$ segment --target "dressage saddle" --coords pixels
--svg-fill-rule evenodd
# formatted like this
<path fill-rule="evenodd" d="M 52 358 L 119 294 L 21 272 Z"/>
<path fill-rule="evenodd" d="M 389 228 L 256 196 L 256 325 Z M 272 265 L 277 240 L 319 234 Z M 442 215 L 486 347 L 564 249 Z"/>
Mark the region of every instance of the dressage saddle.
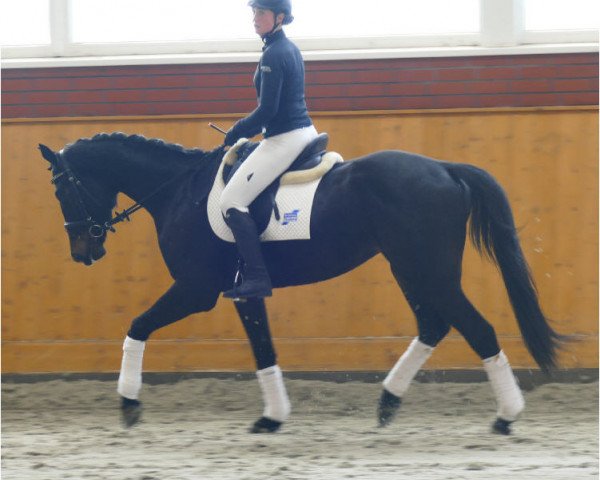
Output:
<path fill-rule="evenodd" d="M 281 182 L 282 177 L 291 172 L 301 172 L 313 170 L 321 164 L 328 144 L 329 138 L 328 133 L 321 133 L 312 141 L 308 144 L 285 172 L 271 183 L 253 202 L 249 207 L 250 213 L 256 223 L 259 233 L 261 233 L 266 229 L 273 211 L 276 220 L 280 221 L 280 215 L 275 198 Z M 233 164 L 225 164 L 223 170 L 223 180 L 226 185 L 241 165 L 258 146 L 259 142 L 246 142 L 237 149 L 237 158 Z"/>

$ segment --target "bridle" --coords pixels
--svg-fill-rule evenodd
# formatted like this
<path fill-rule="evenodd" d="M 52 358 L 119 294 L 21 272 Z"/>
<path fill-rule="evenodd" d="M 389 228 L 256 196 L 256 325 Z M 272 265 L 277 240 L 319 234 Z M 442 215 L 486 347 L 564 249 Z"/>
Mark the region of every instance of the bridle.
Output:
<path fill-rule="evenodd" d="M 157 188 L 141 200 L 121 212 L 115 212 L 115 216 L 109 220 L 104 222 L 95 220 L 89 212 L 83 199 L 84 194 L 92 200 L 97 206 L 102 206 L 95 196 L 86 188 L 73 172 L 63 155 L 59 152 L 56 156 L 57 161 L 57 165 L 61 166 L 63 170 L 55 174 L 51 179 L 51 183 L 57 185 L 58 180 L 64 179 L 68 180 L 73 189 L 78 206 L 83 219 L 74 221 L 65 221 L 64 226 L 67 232 L 75 228 L 87 227 L 88 234 L 93 238 L 101 238 L 109 232 L 116 232 L 114 225 L 124 221 L 130 221 L 130 215 L 143 208 L 144 203 L 163 189 L 169 184 L 187 175 L 188 172 L 175 176 L 163 183 Z M 214 150 L 216 152 L 224 149 L 223 145 Z M 222 131 L 218 127 L 211 125 L 212 127 Z M 48 170 L 53 170 L 51 166 Z"/>
<path fill-rule="evenodd" d="M 95 220 L 89 211 L 83 199 L 84 195 L 90 198 L 96 205 L 101 206 L 100 202 L 96 198 L 82 183 L 73 172 L 64 157 L 57 155 L 58 162 L 62 163 L 63 170 L 52 177 L 51 183 L 57 185 L 61 178 L 66 179 L 72 187 L 78 207 L 83 219 L 74 221 L 65 221 L 64 226 L 67 232 L 76 228 L 87 227 L 88 234 L 94 238 L 102 238 L 108 231 L 116 232 L 114 225 L 126 220 L 130 222 L 130 215 L 143 207 L 141 203 L 163 188 L 165 184 L 170 182 L 170 180 L 146 197 L 142 202 L 138 202 L 121 212 L 116 212 L 115 216 L 109 220 L 104 222 Z"/>

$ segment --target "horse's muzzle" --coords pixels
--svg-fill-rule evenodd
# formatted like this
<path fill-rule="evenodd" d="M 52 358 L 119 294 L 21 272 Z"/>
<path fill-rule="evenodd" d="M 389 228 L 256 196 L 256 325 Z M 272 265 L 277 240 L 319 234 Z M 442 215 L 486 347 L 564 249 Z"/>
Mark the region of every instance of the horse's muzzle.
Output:
<path fill-rule="evenodd" d="M 77 239 L 71 243 L 71 256 L 74 261 L 78 263 L 82 263 L 87 266 L 91 266 L 95 262 L 105 256 L 106 251 L 102 243 L 95 241 L 86 241 L 82 239 Z"/>
<path fill-rule="evenodd" d="M 87 266 L 91 266 L 93 263 L 91 256 L 87 256 L 78 254 L 72 254 L 72 258 L 75 262 L 80 263 L 82 263 Z"/>

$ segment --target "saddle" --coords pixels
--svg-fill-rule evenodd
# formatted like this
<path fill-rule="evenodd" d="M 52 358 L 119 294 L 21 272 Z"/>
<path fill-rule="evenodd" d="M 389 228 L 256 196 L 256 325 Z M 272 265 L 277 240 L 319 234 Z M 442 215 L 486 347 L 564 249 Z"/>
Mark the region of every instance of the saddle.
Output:
<path fill-rule="evenodd" d="M 276 201 L 276 195 L 280 186 L 307 183 L 319 179 L 332 169 L 336 163 L 343 161 L 340 155 L 334 152 L 326 152 L 329 139 L 328 133 L 321 133 L 312 141 L 308 144 L 285 172 L 271 183 L 252 203 L 249 207 L 250 213 L 256 223 L 259 234 L 265 230 L 273 213 L 278 222 L 281 217 Z M 251 142 L 246 139 L 242 138 L 228 150 L 223 159 L 223 181 L 226 185 L 241 165 L 258 146 L 259 142 Z"/>

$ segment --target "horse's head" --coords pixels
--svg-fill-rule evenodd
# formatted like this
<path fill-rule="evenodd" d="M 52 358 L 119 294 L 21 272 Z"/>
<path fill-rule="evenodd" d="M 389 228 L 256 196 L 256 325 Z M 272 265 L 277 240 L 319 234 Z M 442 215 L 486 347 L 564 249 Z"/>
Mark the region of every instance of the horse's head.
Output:
<path fill-rule="evenodd" d="M 55 195 L 59 202 L 64 217 L 66 230 L 69 238 L 71 254 L 74 261 L 82 263 L 88 266 L 103 257 L 106 253 L 104 246 L 107 230 L 107 222 L 111 220 L 116 195 L 101 194 L 102 190 L 99 185 L 95 184 L 89 176 L 76 176 L 63 154 L 63 151 L 56 153 L 46 146 L 40 144 L 39 147 L 43 156 L 50 164 L 49 168 L 52 172 L 52 183 L 55 187 Z"/>

